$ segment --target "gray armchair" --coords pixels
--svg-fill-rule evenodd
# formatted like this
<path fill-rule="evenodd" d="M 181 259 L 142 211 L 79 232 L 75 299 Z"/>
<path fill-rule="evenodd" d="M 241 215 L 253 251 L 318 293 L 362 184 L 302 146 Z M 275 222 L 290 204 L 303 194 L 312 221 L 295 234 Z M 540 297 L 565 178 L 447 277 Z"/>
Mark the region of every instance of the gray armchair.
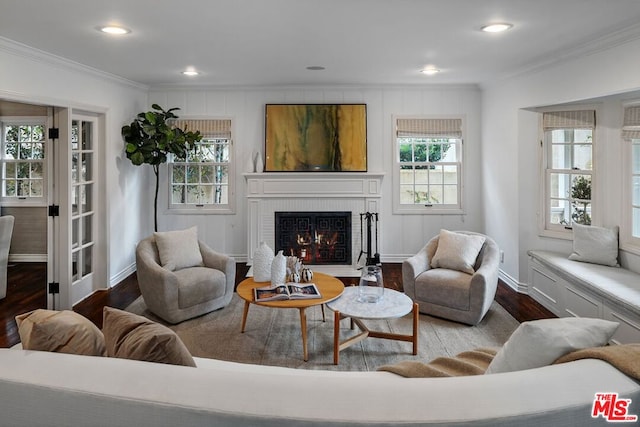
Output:
<path fill-rule="evenodd" d="M 191 318 L 199 316 L 226 306 L 230 302 L 234 291 L 236 266 L 233 258 L 215 251 L 202 242 L 198 242 L 204 265 L 200 266 L 184 268 L 174 271 L 162 267 L 155 239 L 152 235 L 138 243 L 136 250 L 137 274 L 140 291 L 149 310 L 169 323 L 175 324 Z"/>
<path fill-rule="evenodd" d="M 7 288 L 7 273 L 8 261 L 10 246 L 14 224 L 14 217 L 9 215 L 0 216 L 0 299 L 6 298 Z"/>
<path fill-rule="evenodd" d="M 472 274 L 444 268 L 431 268 L 432 260 L 437 250 L 439 239 L 439 235 L 431 239 L 417 254 L 403 262 L 402 271 L 404 292 L 419 304 L 419 311 L 423 313 L 471 325 L 476 325 L 481 321 L 489 309 L 494 299 L 497 287 L 499 262 L 499 249 L 494 240 L 487 236 L 485 241 L 476 259 Z M 478 233 L 458 231 L 456 233 L 484 236 Z"/>

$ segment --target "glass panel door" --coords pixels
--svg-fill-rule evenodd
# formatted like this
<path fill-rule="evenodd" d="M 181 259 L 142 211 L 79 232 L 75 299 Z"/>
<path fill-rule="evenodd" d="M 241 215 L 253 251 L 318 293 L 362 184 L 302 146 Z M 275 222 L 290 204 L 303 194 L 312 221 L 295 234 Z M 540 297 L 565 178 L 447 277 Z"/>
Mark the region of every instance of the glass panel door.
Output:
<path fill-rule="evenodd" d="M 84 288 L 90 288 L 94 269 L 93 262 L 94 258 L 95 194 L 95 184 L 94 167 L 97 124 L 94 119 L 74 119 L 72 120 L 71 139 L 71 193 L 70 197 L 71 207 L 71 274 L 72 287 L 80 286 Z"/>

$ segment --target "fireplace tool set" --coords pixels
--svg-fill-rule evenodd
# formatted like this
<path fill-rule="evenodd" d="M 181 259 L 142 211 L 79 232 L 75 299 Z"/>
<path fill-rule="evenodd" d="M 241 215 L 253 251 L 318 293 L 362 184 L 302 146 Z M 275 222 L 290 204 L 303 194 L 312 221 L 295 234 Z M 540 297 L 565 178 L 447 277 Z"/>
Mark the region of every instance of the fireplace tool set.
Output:
<path fill-rule="evenodd" d="M 366 213 L 360 213 L 360 233 L 361 237 L 360 241 L 361 245 L 361 250 L 357 262 L 359 265 L 363 255 L 366 255 L 365 262 L 365 266 L 374 265 L 381 266 L 380 255 L 378 249 L 378 242 L 379 224 L 378 213 L 364 212 Z M 373 240 L 372 235 L 375 227 L 375 253 L 372 252 L 372 246 Z M 365 236 L 364 231 L 366 226 L 366 252 L 364 249 Z M 362 265 L 359 269 L 363 269 Z"/>

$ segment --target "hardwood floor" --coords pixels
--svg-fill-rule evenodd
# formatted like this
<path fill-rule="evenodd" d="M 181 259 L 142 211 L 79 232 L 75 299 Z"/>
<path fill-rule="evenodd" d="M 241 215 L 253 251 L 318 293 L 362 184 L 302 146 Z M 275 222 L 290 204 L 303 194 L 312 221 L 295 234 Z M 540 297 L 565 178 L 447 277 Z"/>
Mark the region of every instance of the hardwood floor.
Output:
<path fill-rule="evenodd" d="M 46 307 L 46 263 L 17 263 L 10 266 L 8 270 L 8 286 L 7 297 L 0 301 L 0 347 L 11 347 L 20 341 L 15 321 L 16 315 L 36 309 Z M 88 318 L 101 328 L 102 324 L 102 312 L 104 305 L 123 309 L 133 302 L 140 294 L 136 275 L 133 274 L 111 289 L 98 291 L 76 305 L 73 310 Z M 515 318 L 520 322 L 539 319 L 557 317 L 530 297 L 516 292 L 500 280 L 495 300 L 502 306 Z M 384 276 L 385 286 L 402 292 L 402 284 L 401 263 L 389 263 L 382 266 Z M 236 285 L 244 278 L 248 270 L 246 263 L 237 263 Z M 346 285 L 357 284 L 359 278 L 340 278 Z"/>

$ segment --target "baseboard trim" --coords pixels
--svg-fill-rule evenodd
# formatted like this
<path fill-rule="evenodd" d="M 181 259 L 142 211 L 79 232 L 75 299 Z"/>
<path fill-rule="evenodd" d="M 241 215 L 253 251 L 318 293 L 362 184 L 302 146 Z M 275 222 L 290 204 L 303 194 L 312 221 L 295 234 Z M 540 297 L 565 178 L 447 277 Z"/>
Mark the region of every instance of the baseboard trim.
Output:
<path fill-rule="evenodd" d="M 10 254 L 8 258 L 8 262 L 47 262 L 47 254 Z"/>
<path fill-rule="evenodd" d="M 499 270 L 499 277 L 502 281 L 516 292 L 524 294 L 528 294 L 528 287 L 526 283 L 521 283 L 507 273 L 500 269 Z"/>
<path fill-rule="evenodd" d="M 137 271 L 136 264 L 134 262 L 118 273 L 110 278 L 109 283 L 109 287 L 111 288 L 115 286 Z"/>

